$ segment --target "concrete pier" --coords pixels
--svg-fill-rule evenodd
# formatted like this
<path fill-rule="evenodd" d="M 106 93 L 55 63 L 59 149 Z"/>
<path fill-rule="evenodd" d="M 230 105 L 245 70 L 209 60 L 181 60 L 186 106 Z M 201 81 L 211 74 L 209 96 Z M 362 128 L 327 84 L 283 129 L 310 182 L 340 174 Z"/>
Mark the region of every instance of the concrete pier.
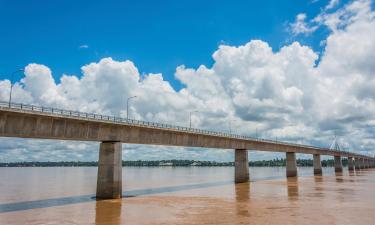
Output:
<path fill-rule="evenodd" d="M 341 157 L 342 156 L 334 156 L 334 162 L 335 168 L 335 172 L 342 172 L 343 170 L 342 162 Z"/>
<path fill-rule="evenodd" d="M 248 151 L 245 149 L 236 149 L 235 152 L 235 183 L 239 183 L 248 182 L 249 180 L 249 168 L 248 155 Z"/>
<path fill-rule="evenodd" d="M 315 154 L 314 153 L 313 158 L 314 174 L 322 174 L 321 158 L 319 154 Z"/>
<path fill-rule="evenodd" d="M 295 152 L 286 152 L 286 176 L 289 177 L 296 177 L 297 175 L 297 166 Z"/>
<path fill-rule="evenodd" d="M 360 170 L 361 169 L 360 162 L 360 158 L 355 158 L 355 170 Z"/>
<path fill-rule="evenodd" d="M 369 167 L 368 166 L 367 159 L 363 159 L 363 166 L 365 169 Z"/>
<path fill-rule="evenodd" d="M 361 158 L 360 163 L 361 161 L 361 169 L 366 169 L 365 163 L 365 159 Z"/>
<path fill-rule="evenodd" d="M 352 157 L 348 157 L 348 170 L 350 171 L 354 170 L 354 166 L 353 159 Z"/>
<path fill-rule="evenodd" d="M 96 197 L 104 199 L 112 199 L 121 198 L 122 190 L 122 146 L 121 142 L 115 142 L 110 141 L 106 142 L 102 142 L 100 145 L 97 184 Z"/>

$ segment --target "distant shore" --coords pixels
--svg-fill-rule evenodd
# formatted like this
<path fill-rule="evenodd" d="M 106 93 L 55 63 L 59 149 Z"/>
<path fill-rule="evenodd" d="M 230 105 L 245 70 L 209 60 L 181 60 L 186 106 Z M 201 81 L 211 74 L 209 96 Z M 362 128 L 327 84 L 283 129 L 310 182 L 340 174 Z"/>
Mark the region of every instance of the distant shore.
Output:
<path fill-rule="evenodd" d="M 141 160 L 134 161 L 122 161 L 122 164 L 125 168 L 126 166 L 137 167 L 163 167 L 167 166 L 178 167 L 187 167 L 191 166 L 210 167 L 221 166 L 219 167 L 228 166 L 226 167 L 234 166 L 234 162 L 225 162 L 207 161 L 185 160 L 149 160 L 145 161 Z M 98 165 L 97 161 L 88 162 L 74 161 L 47 162 L 46 162 L 31 161 L 27 162 L 6 162 L 0 163 L 0 167 L 95 167 Z M 271 160 L 250 161 L 248 166 L 255 167 L 281 167 L 285 166 L 285 159 L 275 159 Z M 310 167 L 313 166 L 313 159 L 297 159 L 297 165 L 300 166 Z M 330 167 L 334 166 L 334 162 L 332 158 L 332 160 L 322 160 L 322 167 Z M 343 159 L 343 165 L 346 166 L 347 164 L 347 160 Z"/>

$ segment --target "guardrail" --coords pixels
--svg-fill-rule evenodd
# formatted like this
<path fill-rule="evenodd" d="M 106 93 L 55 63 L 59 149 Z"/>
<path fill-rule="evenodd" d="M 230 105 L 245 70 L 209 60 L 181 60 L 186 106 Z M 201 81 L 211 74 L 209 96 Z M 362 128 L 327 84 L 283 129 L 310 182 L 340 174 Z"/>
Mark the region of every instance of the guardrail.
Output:
<path fill-rule="evenodd" d="M 325 150 L 335 152 L 350 154 L 355 154 L 348 151 L 343 151 L 331 150 L 327 148 L 324 148 L 307 145 L 285 142 L 259 138 L 255 138 L 248 136 L 213 131 L 179 126 L 161 123 L 144 121 L 124 118 L 99 114 L 82 112 L 49 107 L 18 103 L 12 103 L 0 101 L 0 108 L 5 108 L 26 111 L 38 112 L 48 114 L 58 115 L 67 117 L 72 118 L 78 118 L 94 120 L 101 121 L 111 121 L 117 123 L 124 124 L 132 126 L 139 126 L 153 128 L 167 129 L 177 131 L 187 132 L 197 134 L 209 135 L 244 140 L 266 142 L 264 143 L 278 144 L 312 149 L 321 150 Z"/>

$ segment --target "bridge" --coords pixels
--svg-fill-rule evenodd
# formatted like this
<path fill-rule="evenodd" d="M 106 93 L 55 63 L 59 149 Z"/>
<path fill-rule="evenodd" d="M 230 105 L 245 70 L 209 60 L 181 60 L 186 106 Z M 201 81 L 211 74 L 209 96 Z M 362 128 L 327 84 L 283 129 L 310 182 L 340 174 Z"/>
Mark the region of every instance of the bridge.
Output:
<path fill-rule="evenodd" d="M 0 136 L 5 137 L 30 138 L 62 140 L 87 141 L 100 142 L 96 197 L 101 198 L 120 198 L 122 191 L 122 143 L 175 146 L 226 149 L 233 149 L 235 162 L 235 183 L 249 182 L 249 171 L 248 150 L 275 152 L 286 152 L 286 177 L 293 177 L 297 175 L 296 153 L 313 154 L 314 174 L 322 174 L 321 155 L 334 156 L 335 172 L 343 172 L 342 157 L 346 157 L 348 161 L 348 170 L 354 170 L 375 167 L 375 158 L 369 156 L 348 151 L 331 150 L 326 148 L 249 137 L 241 135 L 177 126 L 166 124 L 128 119 L 117 117 L 39 106 L 5 102 L 0 102 Z"/>

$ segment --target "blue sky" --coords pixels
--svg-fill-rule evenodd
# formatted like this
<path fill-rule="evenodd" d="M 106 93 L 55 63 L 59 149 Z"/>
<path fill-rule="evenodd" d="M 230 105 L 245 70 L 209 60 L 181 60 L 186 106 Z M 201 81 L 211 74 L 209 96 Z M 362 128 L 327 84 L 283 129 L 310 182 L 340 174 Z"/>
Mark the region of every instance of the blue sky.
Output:
<path fill-rule="evenodd" d="M 18 73 L 13 81 L 12 101 L 126 117 L 126 97 L 137 95 L 131 102 L 129 112 L 132 118 L 185 126 L 189 126 L 190 112 L 198 110 L 191 119 L 195 128 L 228 132 L 229 120 L 234 133 L 297 143 L 329 147 L 336 134 L 343 148 L 366 154 L 375 154 L 375 81 L 373 60 L 375 56 L 375 13 L 373 0 L 328 0 L 196 1 L 80 1 L 0 0 L 0 101 L 8 101 L 10 88 L 9 75 L 19 68 L 24 68 L 24 74 Z M 97 160 L 98 143 L 88 143 L 23 139 L 1 138 L 0 161 L 61 160 Z M 228 161 L 233 160 L 233 151 L 220 150 L 192 149 L 158 146 L 124 145 L 124 159 L 198 159 Z M 252 158 L 257 159 L 281 157 L 279 154 L 257 152 Z"/>
<path fill-rule="evenodd" d="M 319 43 L 325 32 L 316 33 L 313 37 L 292 37 L 288 31 L 286 24 L 295 20 L 295 16 L 300 12 L 304 12 L 308 15 L 315 15 L 326 5 L 327 1 L 274 0 L 252 1 L 241 1 L 237 0 L 225 1 L 200 1 L 196 0 L 184 1 L 116 1 L 112 0 L 100 1 L 43 1 L 39 0 L 27 1 L 8 1 L 0 0 L 0 26 L 2 31 L 0 37 L 0 79 L 7 78 L 11 72 L 30 63 L 37 63 L 48 65 L 57 79 L 62 73 L 80 75 L 80 67 L 91 62 L 97 61 L 104 57 L 111 57 L 117 60 L 128 59 L 134 61 L 141 73 L 160 72 L 177 89 L 181 87 L 180 83 L 173 78 L 176 67 L 181 64 L 195 68 L 201 64 L 212 65 L 212 54 L 221 42 L 230 45 L 241 45 L 252 39 L 260 39 L 269 43 L 274 50 L 293 40 L 298 40 L 313 47 L 316 52 L 320 50 Z M 89 48 L 78 48 L 86 44 Z"/>

